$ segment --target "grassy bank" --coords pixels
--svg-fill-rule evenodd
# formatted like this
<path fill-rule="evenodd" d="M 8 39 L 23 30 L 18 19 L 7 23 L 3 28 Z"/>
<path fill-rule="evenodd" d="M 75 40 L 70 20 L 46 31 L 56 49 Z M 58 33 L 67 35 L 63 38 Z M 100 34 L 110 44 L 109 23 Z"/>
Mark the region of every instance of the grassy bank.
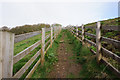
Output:
<path fill-rule="evenodd" d="M 76 61 L 77 63 L 82 65 L 82 70 L 81 70 L 79 75 L 80 77 L 85 79 L 90 78 L 113 78 L 117 77 L 113 74 L 112 73 L 109 69 L 108 70 L 104 64 L 97 64 L 96 56 L 92 53 L 90 52 L 92 51 L 88 50 L 90 49 L 84 46 L 82 46 L 82 43 L 75 38 L 70 32 L 66 30 L 66 33 L 70 41 L 68 42 L 74 46 L 74 49 L 73 50 L 75 55 L 77 55 L 77 56 L 73 58 L 76 58 Z"/>
<path fill-rule="evenodd" d="M 101 28 L 101 36 L 104 37 L 116 40 L 119 42 L 120 40 L 120 31 L 108 30 L 107 30 Z M 116 55 L 120 57 L 120 49 L 119 48 L 114 46 L 113 44 L 108 42 L 109 41 L 105 41 L 101 39 L 101 43 L 102 47 L 103 47 L 112 52 Z M 100 21 L 103 28 L 104 25 L 104 27 L 109 26 L 116 26 L 120 25 L 119 23 L 120 17 L 119 17 L 117 18 L 116 18 L 105 20 Z M 106 57 L 107 62 L 108 62 L 114 66 L 114 67 L 120 71 L 120 63 L 119 62 L 115 60 L 110 57 L 108 58 Z M 85 28 L 85 32 L 90 33 L 96 35 L 96 29 L 94 28 L 95 29 Z M 96 39 L 89 36 L 85 35 L 85 39 L 86 38 L 94 42 L 95 43 L 96 43 Z M 97 22 L 92 22 L 94 23 L 90 23 L 83 25 L 86 27 L 87 26 L 91 26 L 95 27 Z M 92 46 L 90 47 L 95 51 L 96 51 L 96 47 Z M 83 29 L 79 28 L 80 31 L 83 31 L 81 30 Z M 104 52 L 103 55 L 105 54 Z"/>

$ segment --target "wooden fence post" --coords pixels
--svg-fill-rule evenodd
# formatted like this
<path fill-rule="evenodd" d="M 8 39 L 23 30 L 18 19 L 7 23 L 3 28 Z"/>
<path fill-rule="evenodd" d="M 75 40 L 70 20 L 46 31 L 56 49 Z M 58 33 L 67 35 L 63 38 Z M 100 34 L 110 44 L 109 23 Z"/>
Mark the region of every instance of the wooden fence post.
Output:
<path fill-rule="evenodd" d="M 56 27 L 54 25 L 54 38 L 56 38 Z"/>
<path fill-rule="evenodd" d="M 4 30 L 3 32 L 1 28 L 0 33 L 0 79 L 5 78 L 11 78 L 13 74 L 12 75 L 13 71 L 13 60 L 14 46 L 14 34 L 6 31 Z"/>
<path fill-rule="evenodd" d="M 71 25 L 70 29 L 71 33 L 73 30 L 72 29 L 73 27 Z"/>
<path fill-rule="evenodd" d="M 50 44 L 52 48 L 52 44 L 53 34 L 53 27 L 51 25 L 51 44 Z"/>
<path fill-rule="evenodd" d="M 62 29 L 62 25 L 60 28 L 60 33 Z"/>
<path fill-rule="evenodd" d="M 97 22 L 96 35 L 96 48 L 97 50 L 96 51 L 98 63 L 100 62 L 98 61 L 100 61 L 102 57 L 101 52 L 101 39 L 100 41 L 101 37 L 101 31 L 100 30 L 101 26 L 100 22 Z"/>
<path fill-rule="evenodd" d="M 41 64 L 43 67 L 44 61 L 44 57 L 45 53 L 44 55 L 45 51 L 44 53 L 45 47 L 45 28 L 42 28 L 42 38 L 41 42 L 42 40 L 41 44 L 42 42 L 41 47 Z"/>
<path fill-rule="evenodd" d="M 84 43 L 85 35 L 84 25 L 82 23 L 82 45 L 86 44 Z"/>
<path fill-rule="evenodd" d="M 78 26 L 76 26 L 76 36 L 78 36 Z"/>

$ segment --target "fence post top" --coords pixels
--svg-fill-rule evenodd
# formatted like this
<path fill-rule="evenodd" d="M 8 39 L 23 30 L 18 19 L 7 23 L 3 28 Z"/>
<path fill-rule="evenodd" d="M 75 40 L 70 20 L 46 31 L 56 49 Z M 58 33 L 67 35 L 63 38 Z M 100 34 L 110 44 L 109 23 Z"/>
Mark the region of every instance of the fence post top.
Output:
<path fill-rule="evenodd" d="M 44 29 L 46 28 L 42 28 L 42 30 Z"/>
<path fill-rule="evenodd" d="M 100 21 L 98 21 L 97 24 L 100 24 Z"/>
<path fill-rule="evenodd" d="M 97 23 L 97 27 L 100 28 L 101 24 L 101 22 L 99 20 Z"/>
<path fill-rule="evenodd" d="M 84 26 L 84 24 L 81 25 Z"/>
<path fill-rule="evenodd" d="M 0 27 L 0 31 L 9 31 L 9 28 L 5 26 L 1 28 Z"/>
<path fill-rule="evenodd" d="M 81 27 L 84 28 L 84 24 L 83 23 Z"/>
<path fill-rule="evenodd" d="M 9 31 L 11 30 L 7 27 L 5 26 L 1 28 L 0 27 L 0 31 L 7 32 L 11 34 L 15 34 L 14 33 Z"/>

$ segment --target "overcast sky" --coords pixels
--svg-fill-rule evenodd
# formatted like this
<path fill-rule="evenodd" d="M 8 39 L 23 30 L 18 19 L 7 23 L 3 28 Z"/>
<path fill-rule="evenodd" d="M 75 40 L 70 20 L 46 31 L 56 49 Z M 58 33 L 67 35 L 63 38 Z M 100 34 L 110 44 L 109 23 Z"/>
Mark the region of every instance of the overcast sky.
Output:
<path fill-rule="evenodd" d="M 10 28 L 27 24 L 31 24 L 46 23 L 51 24 L 55 23 L 59 23 L 63 25 L 64 26 L 66 26 L 70 24 L 73 25 L 79 25 L 88 23 L 92 22 L 99 21 L 106 19 L 118 17 L 118 1 L 120 0 L 99 0 L 101 1 L 95 0 L 90 0 L 92 1 L 86 0 L 0 0 L 0 27 L 6 26 L 10 27 Z"/>

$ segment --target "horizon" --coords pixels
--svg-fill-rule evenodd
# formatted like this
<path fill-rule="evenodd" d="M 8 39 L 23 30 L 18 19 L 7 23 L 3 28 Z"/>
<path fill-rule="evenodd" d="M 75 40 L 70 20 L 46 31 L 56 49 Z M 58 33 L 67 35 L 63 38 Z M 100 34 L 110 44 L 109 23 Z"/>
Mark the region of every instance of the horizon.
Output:
<path fill-rule="evenodd" d="M 0 13 L 0 27 L 6 26 L 10 28 L 17 27 L 15 26 L 32 25 L 42 23 L 47 24 L 51 24 L 49 25 L 56 23 L 63 25 L 61 26 L 74 25 L 79 25 L 86 24 L 99 21 L 116 18 L 119 17 L 118 12 L 118 0 L 112 1 L 114 0 L 104 2 L 103 0 L 99 1 L 98 2 L 94 0 L 94 2 L 88 2 L 90 1 L 83 2 L 79 2 L 72 0 L 70 1 L 72 2 L 66 2 L 69 0 L 65 1 L 59 2 L 52 0 L 51 0 L 52 2 L 44 0 L 47 2 L 34 2 L 36 1 L 30 2 L 26 1 L 18 2 L 13 1 L 11 2 L 8 1 L 4 2 L 4 1 L 0 3 L 0 11 L 3 13 Z"/>

